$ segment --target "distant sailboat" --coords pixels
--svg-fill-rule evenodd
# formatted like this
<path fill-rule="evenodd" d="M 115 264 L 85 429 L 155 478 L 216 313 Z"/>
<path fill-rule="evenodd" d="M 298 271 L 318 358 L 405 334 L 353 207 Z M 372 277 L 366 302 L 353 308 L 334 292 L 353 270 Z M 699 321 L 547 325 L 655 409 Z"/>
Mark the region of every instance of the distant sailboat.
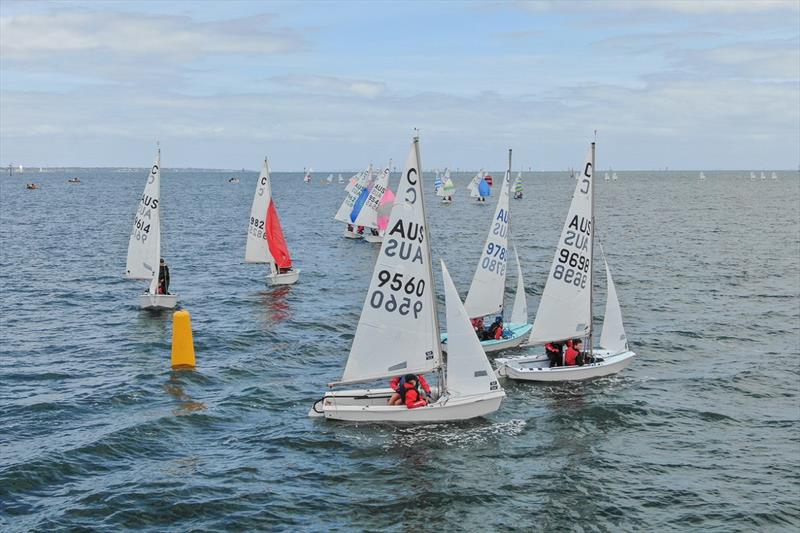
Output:
<path fill-rule="evenodd" d="M 438 193 L 441 189 L 443 185 L 443 181 L 440 173 L 438 169 L 436 170 L 435 171 L 434 188 L 434 192 L 438 197 Z"/>
<path fill-rule="evenodd" d="M 304 182 L 308 183 L 311 182 L 312 178 L 312 168 L 308 166 L 308 170 L 304 169 Z"/>
<path fill-rule="evenodd" d="M 326 183 L 328 183 L 329 184 L 333 182 L 333 175 L 331 172 L 326 179 Z"/>
<path fill-rule="evenodd" d="M 706 178 L 706 177 L 703 171 L 700 171 L 699 176 L 699 180 L 705 180 Z"/>
<path fill-rule="evenodd" d="M 455 186 L 451 178 L 450 179 L 449 171 L 447 171 L 444 183 L 442 188 L 440 192 L 440 196 L 442 197 L 442 203 L 449 204 L 453 202 L 453 197 L 455 190 Z"/>
<path fill-rule="evenodd" d="M 339 173 L 338 176 L 338 183 L 340 184 L 344 183 L 344 179 L 341 173 Z"/>
<path fill-rule="evenodd" d="M 613 172 L 612 177 L 612 181 L 617 181 L 618 179 L 617 173 L 615 172 Z"/>
<path fill-rule="evenodd" d="M 609 180 L 610 182 L 610 177 L 609 172 L 605 172 L 604 177 L 604 181 L 608 182 Z"/>
<path fill-rule="evenodd" d="M 356 202 L 350 216 L 353 225 L 371 230 L 363 233 L 364 240 L 373 243 L 381 243 L 383 240 L 383 235 L 378 228 L 378 209 L 385 194 L 388 189 L 389 173 L 390 165 L 379 172 L 363 203 Z M 360 194 L 364 196 L 366 189 Z"/>
<path fill-rule="evenodd" d="M 763 180 L 766 180 L 766 176 L 764 172 L 762 170 L 760 174 L 760 178 L 763 182 Z"/>
<path fill-rule="evenodd" d="M 777 180 L 778 178 L 778 177 L 775 171 L 772 171 L 771 175 L 771 179 L 773 180 Z"/>
<path fill-rule="evenodd" d="M 269 269 L 267 279 L 271 285 L 290 285 L 298 281 L 300 270 L 293 267 L 292 261 L 272 196 L 268 162 L 265 158 L 257 183 L 251 209 L 247 235 L 245 258 L 245 263 L 267 263 Z"/>
<path fill-rule="evenodd" d="M 750 173 L 750 177 L 751 181 L 755 181 L 757 179 L 756 175 L 752 170 Z"/>
<path fill-rule="evenodd" d="M 367 190 L 372 174 L 372 167 L 371 163 L 368 169 L 352 177 L 345 189 L 346 195 L 340 207 L 333 218 L 348 225 L 344 232 L 344 237 L 354 239 L 360 239 L 363 235 L 357 231 L 354 231 L 354 227 L 350 217 L 357 201 L 364 191 Z"/>
<path fill-rule="evenodd" d="M 159 287 L 161 248 L 161 231 L 160 214 L 163 209 L 163 203 L 160 197 L 160 149 L 158 149 L 155 164 L 151 167 L 146 184 L 138 205 L 132 231 L 129 240 L 125 277 L 129 279 L 139 279 L 149 281 L 149 286 L 145 293 L 139 296 L 139 304 L 141 309 L 156 308 L 173 309 L 179 301 L 178 294 L 170 294 L 167 287 Z"/>
<path fill-rule="evenodd" d="M 566 341 L 571 339 L 588 337 L 587 350 L 592 356 L 603 358 L 580 366 L 551 366 L 547 355 L 524 356 L 497 360 L 499 375 L 515 379 L 533 381 L 568 381 L 588 379 L 616 373 L 629 365 L 635 355 L 628 347 L 615 288 L 607 265 L 607 299 L 603 329 L 598 348 L 593 347 L 593 271 L 595 232 L 593 171 L 595 144 L 592 143 L 581 177 L 577 183 L 555 255 L 540 301 L 528 343 L 532 345 Z"/>
<path fill-rule="evenodd" d="M 523 199 L 523 191 L 522 174 L 521 170 L 517 175 L 514 184 L 514 199 Z"/>

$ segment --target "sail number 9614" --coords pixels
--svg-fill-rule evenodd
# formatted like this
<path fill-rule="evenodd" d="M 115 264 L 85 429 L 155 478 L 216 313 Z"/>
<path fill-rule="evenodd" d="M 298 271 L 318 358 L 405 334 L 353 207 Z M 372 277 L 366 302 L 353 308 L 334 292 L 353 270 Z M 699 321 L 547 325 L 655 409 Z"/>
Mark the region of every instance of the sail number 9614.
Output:
<path fill-rule="evenodd" d="M 369 300 L 371 307 L 378 309 L 382 308 L 389 312 L 397 312 L 404 316 L 414 312 L 414 319 L 418 317 L 423 308 L 423 304 L 421 300 L 425 290 L 425 280 L 413 277 L 405 278 L 401 272 L 393 275 L 388 270 L 380 270 L 378 274 L 379 285 L 372 293 Z M 383 292 L 382 288 L 387 291 L 388 295 Z M 394 293 L 399 293 L 396 298 Z"/>

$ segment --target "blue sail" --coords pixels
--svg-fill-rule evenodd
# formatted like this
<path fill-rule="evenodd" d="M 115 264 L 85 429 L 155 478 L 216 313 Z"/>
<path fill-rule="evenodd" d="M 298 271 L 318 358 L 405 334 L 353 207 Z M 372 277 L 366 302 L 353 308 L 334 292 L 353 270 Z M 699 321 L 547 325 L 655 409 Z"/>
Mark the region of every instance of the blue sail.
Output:
<path fill-rule="evenodd" d="M 490 196 L 491 188 L 487 181 L 484 179 L 482 179 L 479 184 L 478 187 L 478 192 L 481 197 L 485 197 Z"/>
<path fill-rule="evenodd" d="M 355 221 L 370 193 L 370 189 L 369 191 L 368 188 L 364 188 L 356 200 L 352 211 L 350 215 L 351 222 L 355 222 Z"/>

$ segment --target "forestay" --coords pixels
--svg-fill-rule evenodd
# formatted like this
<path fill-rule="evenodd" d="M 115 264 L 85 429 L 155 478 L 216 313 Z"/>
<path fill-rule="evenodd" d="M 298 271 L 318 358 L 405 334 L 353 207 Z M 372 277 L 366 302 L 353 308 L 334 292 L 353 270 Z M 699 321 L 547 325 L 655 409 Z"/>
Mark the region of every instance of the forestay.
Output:
<path fill-rule="evenodd" d="M 378 209 L 388 186 L 389 174 L 390 168 L 386 167 L 379 173 L 371 190 L 363 206 L 354 221 L 355 225 L 371 228 L 378 228 Z"/>
<path fill-rule="evenodd" d="M 445 265 L 443 261 L 441 263 L 445 296 L 447 329 L 448 333 L 448 355 L 446 381 L 447 390 L 451 395 L 460 397 L 489 392 L 500 389 L 496 376 L 474 331 L 467 313 Z"/>
<path fill-rule="evenodd" d="M 609 350 L 613 353 L 619 353 L 628 349 L 627 340 L 623 325 L 621 311 L 615 287 L 608 264 L 603 253 L 603 257 L 607 279 L 607 296 L 604 319 L 600 341 L 600 347 Z"/>
<path fill-rule="evenodd" d="M 515 246 L 514 249 L 514 253 L 518 271 L 516 292 L 515 295 L 510 322 L 514 324 L 527 324 L 528 318 L 527 302 L 521 265 L 517 253 Z"/>
<path fill-rule="evenodd" d="M 467 296 L 464 305 L 470 317 L 479 317 L 502 313 L 506 275 L 509 215 L 509 184 L 510 174 L 506 171 L 500 191 L 497 206 L 489 228 L 488 234 Z"/>
<path fill-rule="evenodd" d="M 268 160 L 265 158 L 257 183 L 251 208 L 247 237 L 245 259 L 245 263 L 273 263 L 274 259 L 270 253 L 267 232 L 267 213 L 271 199 L 271 184 L 269 174 Z"/>
<path fill-rule="evenodd" d="M 131 235 L 130 234 L 126 266 L 126 277 L 132 279 L 143 279 L 151 281 L 151 289 L 155 289 L 155 284 L 158 278 L 160 254 L 160 213 L 161 209 L 160 200 L 160 148 L 157 153 L 155 162 L 149 173 L 143 194 L 138 205 Z"/>
<path fill-rule="evenodd" d="M 593 171 L 590 151 L 577 181 L 573 197 L 539 305 L 529 340 L 530 345 L 585 336 L 590 331 L 590 299 L 592 279 L 591 270 L 592 245 L 591 240 Z"/>
<path fill-rule="evenodd" d="M 364 381 L 402 374 L 428 372 L 439 366 L 441 361 L 439 335 L 436 327 L 434 286 L 430 266 L 430 255 L 420 179 L 421 171 L 415 140 L 412 144 L 398 188 L 394 206 L 391 212 L 387 232 L 382 244 L 341 383 Z"/>

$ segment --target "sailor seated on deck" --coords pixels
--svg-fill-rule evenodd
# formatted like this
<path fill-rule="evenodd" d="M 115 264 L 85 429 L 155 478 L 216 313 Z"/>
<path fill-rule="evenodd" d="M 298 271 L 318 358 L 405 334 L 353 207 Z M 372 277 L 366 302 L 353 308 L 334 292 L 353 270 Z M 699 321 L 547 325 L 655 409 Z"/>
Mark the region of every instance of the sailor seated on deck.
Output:
<path fill-rule="evenodd" d="M 410 409 L 424 406 L 428 404 L 431 397 L 431 391 L 429 386 L 423 375 L 406 374 L 408 375 L 394 377 L 390 382 L 390 386 L 395 392 L 389 400 L 389 405 L 395 406 L 404 404 Z"/>
<path fill-rule="evenodd" d="M 280 274 L 284 274 L 292 271 L 293 269 L 291 266 L 289 267 L 278 267 L 278 273 Z"/>
<path fill-rule="evenodd" d="M 573 339 L 570 344 L 565 355 L 565 362 L 567 366 L 582 366 L 597 362 L 601 362 L 604 360 L 598 357 L 596 358 L 586 352 L 581 351 L 582 345 L 582 339 Z"/>
<path fill-rule="evenodd" d="M 562 366 L 563 358 L 563 343 L 559 342 L 552 342 L 545 345 L 545 351 L 547 356 L 550 363 L 550 368 L 555 367 Z"/>
<path fill-rule="evenodd" d="M 160 257 L 159 275 L 157 289 L 157 294 L 169 294 L 168 290 L 170 282 L 170 277 L 169 268 L 164 259 Z"/>
<path fill-rule="evenodd" d="M 372 235 L 375 236 L 379 236 L 379 231 L 377 229 L 373 228 L 370 229 Z"/>

